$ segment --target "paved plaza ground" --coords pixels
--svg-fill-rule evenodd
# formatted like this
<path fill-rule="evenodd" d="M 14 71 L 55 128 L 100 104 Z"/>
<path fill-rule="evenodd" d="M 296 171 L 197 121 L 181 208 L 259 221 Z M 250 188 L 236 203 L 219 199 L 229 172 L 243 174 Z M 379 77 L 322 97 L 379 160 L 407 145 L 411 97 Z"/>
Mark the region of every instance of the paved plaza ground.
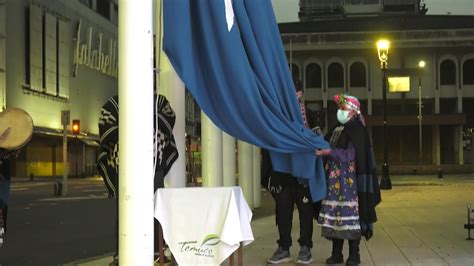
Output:
<path fill-rule="evenodd" d="M 439 179 L 434 176 L 392 176 L 393 190 L 382 190 L 383 201 L 377 208 L 379 220 L 375 227 L 374 237 L 369 241 L 361 241 L 361 255 L 362 265 L 474 265 L 474 240 L 467 241 L 467 231 L 462 227 L 467 221 L 467 204 L 474 204 L 474 175 L 446 175 L 443 179 Z M 266 265 L 266 259 L 272 254 L 276 247 L 277 232 L 274 216 L 256 217 L 252 224 L 252 229 L 256 240 L 244 248 L 244 265 Z M 325 265 L 324 260 L 330 256 L 331 242 L 320 237 L 320 229 L 316 224 L 313 236 L 314 246 L 312 252 L 314 260 L 313 265 Z M 296 260 L 299 248 L 296 241 L 299 231 L 297 214 L 295 210 L 293 234 L 293 246 L 290 250 L 294 261 Z M 76 265 L 108 265 L 112 257 L 90 258 Z M 270 197 L 267 192 L 263 191 L 263 202 Z M 264 204 L 261 208 L 274 208 L 269 200 L 270 204 Z M 346 259 L 348 248 L 346 243 L 344 253 Z M 284 265 L 296 265 L 294 262 Z M 222 265 L 228 265 L 227 261 Z"/>

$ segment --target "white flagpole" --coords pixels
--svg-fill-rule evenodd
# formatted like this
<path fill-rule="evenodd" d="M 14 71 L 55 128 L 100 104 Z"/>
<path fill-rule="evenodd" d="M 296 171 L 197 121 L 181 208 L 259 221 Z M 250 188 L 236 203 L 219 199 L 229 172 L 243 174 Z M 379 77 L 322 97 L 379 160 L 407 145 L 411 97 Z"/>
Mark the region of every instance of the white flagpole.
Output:
<path fill-rule="evenodd" d="M 119 260 L 121 265 L 153 265 L 153 179 L 153 70 L 152 57 L 153 53 L 152 8 L 152 0 L 119 0 L 119 7 L 119 72 L 118 76 L 119 90 L 119 156 L 120 160 L 119 167 Z"/>

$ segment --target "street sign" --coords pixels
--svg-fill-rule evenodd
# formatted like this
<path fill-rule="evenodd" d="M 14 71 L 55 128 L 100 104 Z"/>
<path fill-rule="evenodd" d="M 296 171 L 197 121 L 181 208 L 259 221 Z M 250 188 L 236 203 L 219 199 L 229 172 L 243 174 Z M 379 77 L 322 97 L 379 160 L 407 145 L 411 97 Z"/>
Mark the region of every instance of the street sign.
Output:
<path fill-rule="evenodd" d="M 68 110 L 62 110 L 61 113 L 61 122 L 63 126 L 65 126 L 69 125 L 70 121 L 70 111 Z"/>

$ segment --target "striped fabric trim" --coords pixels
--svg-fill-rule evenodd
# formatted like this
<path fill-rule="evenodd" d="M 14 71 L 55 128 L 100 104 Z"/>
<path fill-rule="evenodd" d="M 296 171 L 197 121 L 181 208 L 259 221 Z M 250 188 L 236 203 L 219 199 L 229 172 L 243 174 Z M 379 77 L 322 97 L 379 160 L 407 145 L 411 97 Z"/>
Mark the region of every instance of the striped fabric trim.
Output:
<path fill-rule="evenodd" d="M 330 228 L 336 231 L 353 230 L 361 230 L 360 225 L 352 225 L 336 226 L 325 224 L 320 224 L 320 226 Z"/>
<path fill-rule="evenodd" d="M 320 213 L 319 216 L 323 218 L 326 218 L 332 220 L 339 220 L 343 221 L 352 220 L 359 220 L 359 216 L 350 216 L 346 217 L 336 216 L 331 216 L 326 214 Z"/>
<path fill-rule="evenodd" d="M 108 184 L 113 193 L 113 198 L 117 197 L 117 194 L 116 189 L 108 174 L 106 166 L 101 162 L 102 157 L 106 157 L 108 156 L 106 152 L 102 152 L 98 157 L 98 164 L 102 171 L 105 176 L 103 176 L 105 180 Z"/>
<path fill-rule="evenodd" d="M 168 132 L 173 132 L 173 127 L 168 121 L 164 115 L 160 114 L 158 116 L 162 121 L 165 124 L 166 128 L 170 131 Z"/>
<path fill-rule="evenodd" d="M 345 201 L 344 202 L 338 201 L 333 201 L 323 200 L 322 203 L 322 205 L 337 206 L 358 206 L 358 202 L 354 201 L 349 202 Z"/>
<path fill-rule="evenodd" d="M 104 133 L 100 138 L 100 142 L 102 143 L 107 136 L 111 134 L 114 130 L 118 130 L 118 126 L 115 126 L 111 127 L 105 132 Z"/>
<path fill-rule="evenodd" d="M 177 147 L 176 146 L 174 142 L 171 142 L 170 145 L 175 149 L 171 155 L 169 155 L 168 159 L 166 161 L 166 165 L 170 165 L 172 161 L 173 163 L 174 161 L 174 159 L 178 157 Z"/>
<path fill-rule="evenodd" d="M 108 100 L 113 104 L 113 105 L 117 111 L 118 113 L 119 105 L 115 98 L 113 97 Z"/>
<path fill-rule="evenodd" d="M 359 114 L 360 114 L 360 107 L 353 103 L 349 101 L 347 101 L 343 102 L 347 105 L 349 105 L 350 108 L 354 110 Z"/>

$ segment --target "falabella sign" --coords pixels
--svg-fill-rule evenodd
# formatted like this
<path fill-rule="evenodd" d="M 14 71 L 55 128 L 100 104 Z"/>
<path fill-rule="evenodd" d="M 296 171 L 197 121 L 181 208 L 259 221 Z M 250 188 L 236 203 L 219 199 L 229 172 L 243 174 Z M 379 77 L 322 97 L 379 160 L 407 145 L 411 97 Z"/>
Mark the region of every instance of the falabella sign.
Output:
<path fill-rule="evenodd" d="M 110 38 L 107 44 L 105 42 L 102 33 L 97 34 L 97 46 L 93 48 L 93 31 L 92 27 L 87 27 L 87 36 L 83 43 L 81 32 L 82 24 L 82 20 L 79 20 L 76 33 L 75 40 L 74 70 L 73 75 L 76 76 L 78 71 L 78 65 L 82 65 L 110 76 L 117 77 L 118 71 L 117 48 L 117 40 Z M 108 50 L 106 54 L 103 50 L 106 45 Z"/>

